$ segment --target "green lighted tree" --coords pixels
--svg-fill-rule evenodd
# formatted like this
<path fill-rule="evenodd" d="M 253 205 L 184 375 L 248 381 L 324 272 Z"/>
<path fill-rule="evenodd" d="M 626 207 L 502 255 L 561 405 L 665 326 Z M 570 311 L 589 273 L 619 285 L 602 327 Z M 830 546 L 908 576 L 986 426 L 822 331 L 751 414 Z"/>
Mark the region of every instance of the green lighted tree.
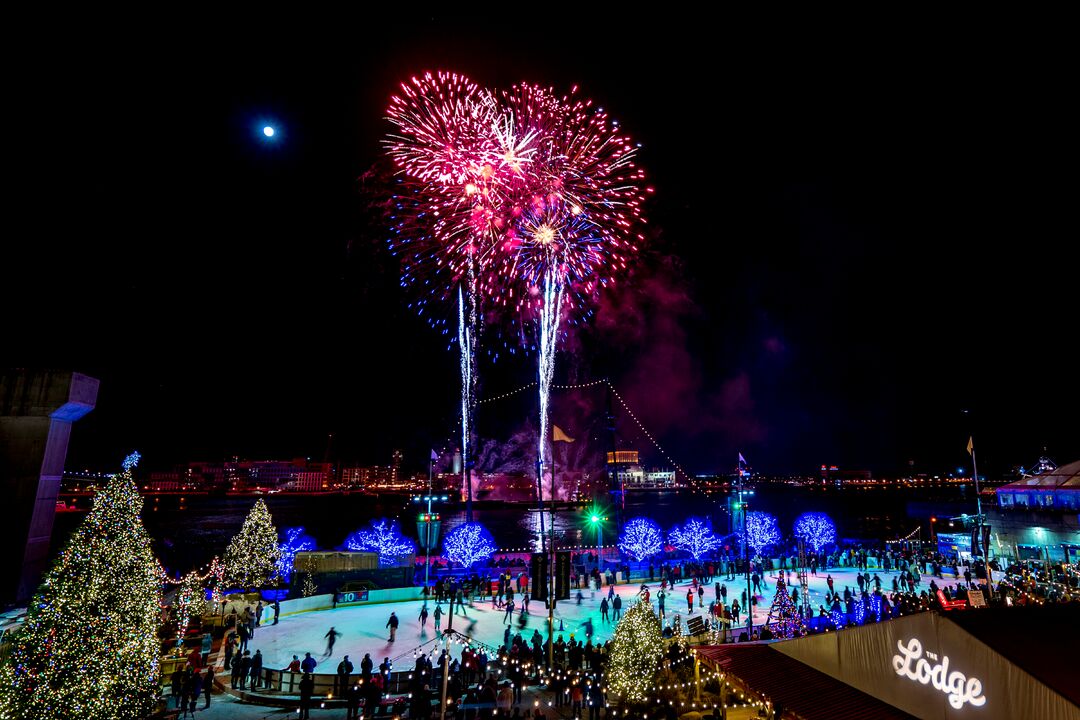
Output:
<path fill-rule="evenodd" d="M 619 623 L 614 634 L 609 662 L 609 687 L 612 694 L 620 697 L 624 703 L 634 704 L 644 702 L 648 690 L 652 687 L 664 650 L 660 623 L 649 602 L 639 601 L 628 610 Z"/>
<path fill-rule="evenodd" d="M 260 498 L 249 513 L 240 532 L 230 542 L 224 557 L 226 584 L 233 587 L 254 588 L 264 586 L 274 574 L 280 554 L 277 531 L 273 524 L 270 513 L 264 501 Z"/>
<path fill-rule="evenodd" d="M 157 627 L 160 616 L 160 580 L 149 537 L 138 516 L 143 505 L 130 472 L 139 458 L 137 452 L 124 461 L 124 472 L 112 478 L 98 494 L 92 508 L 44 580 L 30 604 L 26 621 L 14 640 L 10 656 L 0 669 L 0 718 L 38 720 L 67 717 L 94 720 L 147 717 L 159 696 Z"/>

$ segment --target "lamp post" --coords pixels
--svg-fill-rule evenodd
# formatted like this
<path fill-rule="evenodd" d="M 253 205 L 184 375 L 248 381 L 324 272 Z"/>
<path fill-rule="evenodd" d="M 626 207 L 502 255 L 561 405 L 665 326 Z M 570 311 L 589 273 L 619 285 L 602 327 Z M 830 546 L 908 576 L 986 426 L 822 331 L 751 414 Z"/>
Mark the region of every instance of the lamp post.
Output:
<path fill-rule="evenodd" d="M 603 534 L 603 522 L 606 518 L 603 517 L 594 512 L 590 516 L 590 523 L 595 526 L 597 533 L 598 569 L 602 569 L 602 562 L 603 544 L 602 540 Z"/>

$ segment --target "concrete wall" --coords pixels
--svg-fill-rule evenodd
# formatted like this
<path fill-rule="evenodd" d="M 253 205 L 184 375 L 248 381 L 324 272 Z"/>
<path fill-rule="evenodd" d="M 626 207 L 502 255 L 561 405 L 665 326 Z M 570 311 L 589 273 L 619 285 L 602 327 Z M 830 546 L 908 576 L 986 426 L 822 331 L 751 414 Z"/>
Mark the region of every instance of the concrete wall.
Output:
<path fill-rule="evenodd" d="M 78 373 L 15 369 L 0 371 L 0 486 L 3 490 L 5 503 L 4 522 L 0 524 L 0 540 L 12 569 L 0 574 L 0 602 L 25 602 L 37 588 L 48 558 L 56 504 L 72 423 L 91 411 L 96 403 L 99 380 Z"/>

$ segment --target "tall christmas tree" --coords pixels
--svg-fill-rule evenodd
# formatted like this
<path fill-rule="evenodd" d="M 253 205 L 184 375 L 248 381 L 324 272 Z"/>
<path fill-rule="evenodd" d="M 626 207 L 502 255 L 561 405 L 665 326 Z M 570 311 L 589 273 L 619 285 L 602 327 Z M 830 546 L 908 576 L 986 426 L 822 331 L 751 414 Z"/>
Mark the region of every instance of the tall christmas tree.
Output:
<path fill-rule="evenodd" d="M 798 637 L 805 634 L 805 626 L 799 612 L 787 590 L 784 580 L 778 576 L 776 583 L 776 591 L 767 621 L 767 625 L 775 637 L 783 639 Z"/>
<path fill-rule="evenodd" d="M 15 639 L 10 656 L 0 669 L 0 719 L 77 718 L 91 720 L 147 717 L 159 695 L 157 626 L 160 616 L 160 585 L 149 537 L 138 516 L 143 505 L 130 472 L 139 458 L 137 453 L 125 460 L 123 473 L 112 478 L 96 496 L 93 507 L 47 575 L 29 606 L 27 619 Z"/>
<path fill-rule="evenodd" d="M 647 691 L 652 687 L 664 650 L 660 623 L 649 602 L 639 601 L 628 610 L 619 623 L 614 634 L 608 667 L 610 693 L 621 698 L 622 702 L 630 704 L 645 702 Z"/>
<path fill-rule="evenodd" d="M 224 556 L 226 584 L 232 587 L 255 588 L 264 586 L 275 573 L 280 554 L 277 531 L 274 527 L 270 513 L 264 501 L 260 498 L 255 504 L 247 517 L 241 530 L 231 541 Z"/>
<path fill-rule="evenodd" d="M 196 570 L 182 577 L 176 596 L 177 626 L 177 645 L 182 646 L 189 624 L 193 618 L 202 616 L 207 611 L 207 604 L 205 598 L 204 580 L 199 577 Z"/>

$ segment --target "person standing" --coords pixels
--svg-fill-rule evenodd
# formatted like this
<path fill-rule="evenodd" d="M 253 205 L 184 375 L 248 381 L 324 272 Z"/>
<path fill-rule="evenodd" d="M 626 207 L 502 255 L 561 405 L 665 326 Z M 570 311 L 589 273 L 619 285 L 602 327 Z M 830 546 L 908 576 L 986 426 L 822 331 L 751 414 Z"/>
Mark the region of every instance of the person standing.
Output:
<path fill-rule="evenodd" d="M 239 689 L 246 690 L 247 679 L 251 671 L 252 661 L 249 650 L 245 650 L 238 661 L 239 667 L 238 669 Z M 234 678 L 237 673 L 234 672 Z M 234 662 L 234 666 L 238 663 Z"/>
<path fill-rule="evenodd" d="M 617 622 L 620 620 L 621 616 L 622 601 L 620 595 L 615 595 L 612 605 L 613 611 L 613 621 Z"/>
<path fill-rule="evenodd" d="M 503 623 L 504 625 L 508 619 L 512 620 L 512 616 L 515 606 L 514 602 L 511 598 L 506 604 L 506 606 Z"/>
<path fill-rule="evenodd" d="M 277 625 L 279 621 L 280 615 L 280 603 L 276 598 L 273 604 L 274 614 L 274 618 L 273 625 Z"/>
<path fill-rule="evenodd" d="M 704 592 L 703 585 L 698 584 L 697 592 L 699 600 L 699 608 L 704 608 L 703 600 L 704 596 Z"/>
<path fill-rule="evenodd" d="M 250 671 L 251 683 L 251 689 L 255 689 L 262 686 L 262 677 L 263 657 L 261 654 L 261 650 L 257 649 L 251 660 L 251 667 Z"/>
<path fill-rule="evenodd" d="M 237 632 L 239 640 L 239 645 L 238 650 L 242 652 L 246 651 L 248 642 L 251 636 L 247 623 L 241 622 L 238 626 Z"/>
<path fill-rule="evenodd" d="M 688 589 L 686 597 L 687 597 L 688 607 L 688 615 L 693 614 L 694 610 L 693 602 L 694 598 L 694 594 L 692 589 Z"/>
<path fill-rule="evenodd" d="M 202 666 L 204 667 L 208 664 L 208 659 L 212 649 L 212 636 L 209 632 L 205 632 L 202 638 L 201 647 L 201 658 Z"/>
<path fill-rule="evenodd" d="M 347 702 L 347 716 L 346 720 L 359 720 L 359 712 L 361 693 L 359 684 L 354 683 L 349 685 L 345 693 Z"/>
<path fill-rule="evenodd" d="M 223 641 L 224 649 L 224 670 L 230 670 L 231 668 L 235 645 L 235 633 L 228 633 Z"/>
<path fill-rule="evenodd" d="M 311 700 L 314 689 L 314 681 L 311 673 L 305 673 L 299 684 L 300 695 L 299 720 L 309 720 L 310 716 L 310 712 Z"/>
<path fill-rule="evenodd" d="M 428 616 L 428 610 L 425 604 L 421 609 L 418 619 L 421 627 L 421 635 L 425 634 L 426 628 L 426 623 Z"/>
<path fill-rule="evenodd" d="M 390 630 L 389 642 L 394 642 L 395 640 L 396 632 L 399 622 L 395 612 L 392 611 L 388 621 L 386 625 Z"/>
<path fill-rule="evenodd" d="M 203 684 L 203 691 L 205 699 L 204 711 L 210 707 L 212 690 L 215 677 L 214 668 L 211 666 L 207 668 L 207 672 Z"/>
<path fill-rule="evenodd" d="M 659 614 L 662 619 L 666 617 L 665 612 L 665 602 L 666 594 L 662 588 L 657 594 L 658 602 L 658 608 Z"/>
<path fill-rule="evenodd" d="M 305 658 L 301 663 L 300 667 L 302 672 L 308 674 L 313 673 L 317 665 L 317 661 L 313 658 L 311 656 L 310 652 L 305 653 Z"/>
<path fill-rule="evenodd" d="M 610 622 L 608 601 L 606 597 L 602 599 L 600 606 L 601 618 L 605 623 Z"/>
<path fill-rule="evenodd" d="M 264 607 L 262 601 L 260 600 L 257 605 L 255 612 L 255 621 L 256 627 L 261 627 L 261 619 L 264 611 Z"/>
<path fill-rule="evenodd" d="M 435 609 L 433 613 L 434 623 L 434 627 L 436 634 L 440 634 L 441 630 L 441 620 L 443 612 L 441 606 L 437 604 Z"/>
<path fill-rule="evenodd" d="M 372 671 L 374 666 L 369 653 L 365 653 L 364 657 L 361 662 L 360 669 L 361 667 L 361 680 L 365 682 L 370 682 Z"/>
<path fill-rule="evenodd" d="M 346 689 L 349 685 L 351 675 L 355 666 L 350 661 L 348 655 L 345 655 L 343 660 L 337 665 L 337 669 L 334 692 L 338 695 L 345 695 Z"/>

